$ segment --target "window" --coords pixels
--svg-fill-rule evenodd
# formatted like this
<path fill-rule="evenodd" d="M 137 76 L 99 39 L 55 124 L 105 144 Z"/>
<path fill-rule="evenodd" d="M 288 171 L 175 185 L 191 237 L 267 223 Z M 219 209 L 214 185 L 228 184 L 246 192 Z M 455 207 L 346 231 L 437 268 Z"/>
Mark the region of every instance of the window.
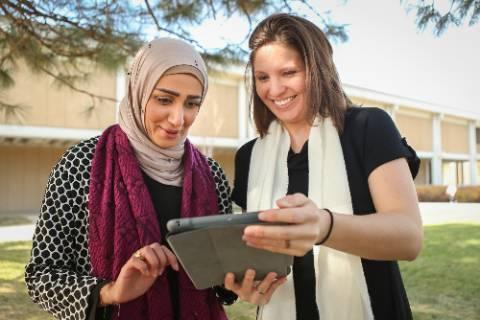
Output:
<path fill-rule="evenodd" d="M 420 164 L 419 172 L 418 173 L 414 181 L 417 185 L 431 184 L 432 183 L 431 174 L 431 159 L 426 158 L 422 158 Z"/>
<path fill-rule="evenodd" d="M 443 185 L 468 185 L 471 183 L 470 174 L 470 163 L 467 161 L 457 161 L 454 160 L 450 161 L 444 161 L 442 165 Z"/>

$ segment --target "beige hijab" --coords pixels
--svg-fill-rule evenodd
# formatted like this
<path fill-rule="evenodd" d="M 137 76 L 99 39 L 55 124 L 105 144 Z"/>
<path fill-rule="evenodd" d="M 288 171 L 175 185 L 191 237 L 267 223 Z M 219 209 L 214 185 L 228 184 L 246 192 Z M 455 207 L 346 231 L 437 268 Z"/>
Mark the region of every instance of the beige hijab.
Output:
<path fill-rule="evenodd" d="M 168 38 L 160 38 L 152 41 L 142 47 L 136 55 L 131 65 L 126 82 L 126 93 L 120 104 L 119 125 L 126 134 L 134 150 L 142 171 L 154 180 L 167 185 L 181 186 L 183 174 L 182 158 L 184 151 L 185 138 L 177 145 L 170 148 L 162 148 L 153 143 L 147 133 L 145 123 L 145 108 L 154 87 L 161 77 L 168 74 L 190 74 L 196 77 L 202 84 L 203 88 L 202 97 L 202 102 L 208 89 L 208 77 L 206 67 L 202 58 L 191 45 L 180 40 Z"/>

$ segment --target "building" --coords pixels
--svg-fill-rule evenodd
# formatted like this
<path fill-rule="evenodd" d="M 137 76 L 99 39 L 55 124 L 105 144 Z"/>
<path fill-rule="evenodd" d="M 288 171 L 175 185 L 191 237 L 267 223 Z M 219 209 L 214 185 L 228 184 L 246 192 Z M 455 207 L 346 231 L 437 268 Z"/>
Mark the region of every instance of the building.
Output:
<path fill-rule="evenodd" d="M 58 87 L 52 78 L 32 74 L 24 67 L 15 74 L 16 85 L 2 93 L 1 98 L 11 104 L 20 104 L 25 108 L 13 110 L 0 106 L 0 213 L 11 212 L 38 212 L 49 173 L 67 147 L 81 140 L 100 134 L 103 129 L 116 122 L 117 102 L 106 98 L 94 106 L 90 97 L 65 87 Z M 345 84 L 345 90 L 355 103 L 383 108 L 392 116 L 402 134 L 417 151 L 422 160 L 420 172 L 416 180 L 416 184 L 439 184 L 472 185 L 480 183 L 480 113 L 466 113 L 457 111 L 453 108 L 435 105 L 407 98 Z M 211 72 L 210 87 L 205 102 L 195 123 L 190 132 L 191 140 L 205 153 L 215 158 L 223 165 L 228 177 L 232 181 L 235 149 L 256 135 L 249 116 L 247 91 L 243 77 L 243 70 L 231 70 L 223 72 Z M 90 82 L 81 85 L 81 89 L 103 96 L 120 99 L 124 91 L 124 77 L 122 73 L 117 74 L 96 70 Z"/>

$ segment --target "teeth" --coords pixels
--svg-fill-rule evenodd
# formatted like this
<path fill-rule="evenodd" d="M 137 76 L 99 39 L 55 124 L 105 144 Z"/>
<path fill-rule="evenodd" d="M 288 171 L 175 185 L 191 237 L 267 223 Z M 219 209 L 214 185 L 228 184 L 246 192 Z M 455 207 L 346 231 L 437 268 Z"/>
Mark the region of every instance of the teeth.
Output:
<path fill-rule="evenodd" d="M 274 103 L 279 106 L 285 105 L 286 104 L 295 98 L 295 96 L 293 96 L 280 100 L 274 100 Z"/>

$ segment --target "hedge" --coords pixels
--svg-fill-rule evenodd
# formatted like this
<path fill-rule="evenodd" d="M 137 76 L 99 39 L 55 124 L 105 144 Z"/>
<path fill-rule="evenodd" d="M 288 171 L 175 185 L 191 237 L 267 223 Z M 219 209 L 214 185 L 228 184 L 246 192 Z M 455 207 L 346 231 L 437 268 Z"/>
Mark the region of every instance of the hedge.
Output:
<path fill-rule="evenodd" d="M 416 187 L 418 198 L 420 202 L 446 202 L 450 201 L 449 195 L 446 194 L 447 186 L 437 185 L 417 185 Z M 460 202 L 480 202 L 480 186 L 458 186 L 453 201 Z"/>

